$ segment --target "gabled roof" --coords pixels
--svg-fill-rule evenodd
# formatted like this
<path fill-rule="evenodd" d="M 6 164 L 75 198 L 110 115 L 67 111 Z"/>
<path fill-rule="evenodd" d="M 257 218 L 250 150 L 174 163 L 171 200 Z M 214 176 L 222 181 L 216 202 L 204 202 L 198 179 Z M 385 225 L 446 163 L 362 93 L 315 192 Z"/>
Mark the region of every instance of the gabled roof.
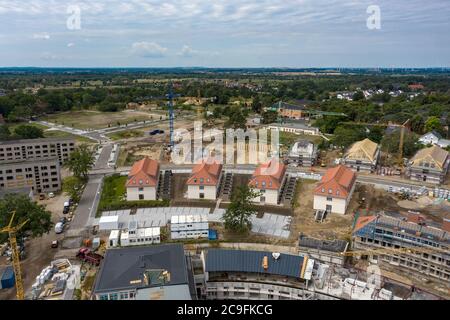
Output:
<path fill-rule="evenodd" d="M 419 150 L 416 154 L 411 160 L 412 166 L 422 167 L 421 162 L 429 163 L 434 163 L 438 169 L 443 170 L 446 164 L 447 159 L 449 155 L 449 153 L 441 148 L 437 146 L 433 146 L 431 147 Z"/>
<path fill-rule="evenodd" d="M 284 177 L 286 171 L 286 167 L 287 166 L 275 159 L 273 159 L 266 163 L 261 164 L 257 167 L 250 180 L 248 185 L 253 188 L 260 189 L 278 190 L 280 187 Z"/>
<path fill-rule="evenodd" d="M 364 227 L 368 224 L 377 219 L 377 216 L 362 216 L 364 217 L 359 217 L 356 222 L 354 227 L 353 232 L 356 232 Z"/>
<path fill-rule="evenodd" d="M 434 135 L 437 139 L 442 139 L 442 138 L 441 134 L 434 130 L 432 131 L 431 131 L 427 133 L 420 137 L 421 138 L 422 138 L 426 137 L 430 135 Z"/>
<path fill-rule="evenodd" d="M 378 148 L 378 144 L 377 144 L 369 139 L 364 139 L 364 140 L 354 143 L 344 156 L 346 159 L 357 160 L 368 160 L 372 162 L 375 160 Z"/>
<path fill-rule="evenodd" d="M 356 181 L 356 176 L 354 172 L 350 169 L 342 165 L 341 165 L 334 168 L 328 169 L 315 189 L 314 192 L 315 195 L 326 196 L 331 196 L 339 198 L 347 198 Z"/>
<path fill-rule="evenodd" d="M 159 173 L 159 163 L 156 161 L 147 157 L 143 159 L 134 163 L 128 175 L 128 180 L 126 186 L 129 187 L 156 187 L 158 181 Z"/>
<path fill-rule="evenodd" d="M 192 170 L 192 174 L 187 181 L 187 185 L 206 185 L 215 186 L 218 184 L 220 175 L 222 170 L 223 165 L 217 162 L 218 161 L 207 159 L 209 160 L 203 160 L 199 163 L 194 166 Z"/>

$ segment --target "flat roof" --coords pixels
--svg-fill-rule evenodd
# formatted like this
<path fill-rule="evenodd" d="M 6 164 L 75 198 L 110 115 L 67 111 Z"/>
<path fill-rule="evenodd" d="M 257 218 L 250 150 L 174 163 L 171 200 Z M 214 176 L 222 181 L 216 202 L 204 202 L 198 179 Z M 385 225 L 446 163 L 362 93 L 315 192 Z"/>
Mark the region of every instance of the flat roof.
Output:
<path fill-rule="evenodd" d="M 167 270 L 170 274 L 170 278 L 165 284 L 165 286 L 185 284 L 188 284 L 188 277 L 185 254 L 182 244 L 165 244 L 163 245 L 142 246 L 136 247 L 111 249 L 107 250 L 96 278 L 94 293 L 98 294 L 132 289 L 156 287 L 161 287 L 161 283 L 152 283 L 146 284 L 144 280 L 144 273 L 147 272 L 153 273 L 159 270 Z"/>
<path fill-rule="evenodd" d="M 20 144 L 31 144 L 36 143 L 55 142 L 69 142 L 67 141 L 75 142 L 75 138 L 66 137 L 64 138 L 47 138 L 27 139 L 22 139 L 12 140 L 0 141 L 0 145 Z"/>
<path fill-rule="evenodd" d="M 238 272 L 255 273 L 268 274 L 298 278 L 300 278 L 305 260 L 303 256 L 292 255 L 281 253 L 278 259 L 273 258 L 272 252 L 262 251 L 232 250 L 226 249 L 210 249 L 206 252 L 205 271 L 210 272 Z M 268 267 L 266 271 L 263 267 L 263 261 L 264 257 L 268 257 Z"/>
<path fill-rule="evenodd" d="M 99 221 L 99 223 L 118 222 L 117 221 L 119 220 L 119 216 L 102 216 Z"/>

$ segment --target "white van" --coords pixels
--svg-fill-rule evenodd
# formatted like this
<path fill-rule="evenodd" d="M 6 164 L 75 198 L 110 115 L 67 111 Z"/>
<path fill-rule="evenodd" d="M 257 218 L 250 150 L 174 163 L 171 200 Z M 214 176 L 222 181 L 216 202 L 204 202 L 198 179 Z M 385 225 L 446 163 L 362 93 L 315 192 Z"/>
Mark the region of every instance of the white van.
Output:
<path fill-rule="evenodd" d="M 58 222 L 55 226 L 55 233 L 58 234 L 62 233 L 64 228 L 64 226 L 62 222 Z"/>

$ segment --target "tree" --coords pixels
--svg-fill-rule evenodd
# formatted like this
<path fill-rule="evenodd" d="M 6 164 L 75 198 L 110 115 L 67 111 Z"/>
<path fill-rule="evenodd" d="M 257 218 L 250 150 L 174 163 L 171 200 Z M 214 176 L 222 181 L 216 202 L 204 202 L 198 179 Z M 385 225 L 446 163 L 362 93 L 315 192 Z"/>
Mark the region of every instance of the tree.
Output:
<path fill-rule="evenodd" d="M 365 130 L 359 126 L 340 126 L 335 129 L 334 134 L 332 141 L 334 145 L 340 146 L 345 148 L 358 141 L 363 140 L 366 136 Z"/>
<path fill-rule="evenodd" d="M 218 106 L 214 108 L 213 113 L 213 117 L 216 119 L 220 119 L 220 118 L 222 114 L 222 112 L 223 112 L 221 107 Z"/>
<path fill-rule="evenodd" d="M 365 97 L 362 91 L 358 91 L 354 93 L 352 99 L 354 100 L 352 101 L 357 101 L 364 100 L 365 98 Z"/>
<path fill-rule="evenodd" d="M 258 94 L 253 98 L 252 105 L 252 110 L 257 113 L 261 113 L 262 109 L 262 104 Z"/>
<path fill-rule="evenodd" d="M 87 180 L 87 176 L 89 171 L 93 166 L 95 161 L 92 151 L 87 144 L 82 144 L 74 150 L 71 154 L 69 159 L 66 163 L 66 166 L 72 171 L 73 175 L 83 181 Z"/>
<path fill-rule="evenodd" d="M 245 129 L 246 127 L 246 118 L 238 107 L 233 107 L 229 112 L 229 118 L 225 125 L 226 127 L 230 128 L 239 129 L 237 128 Z"/>
<path fill-rule="evenodd" d="M 30 139 L 43 138 L 44 136 L 43 131 L 42 129 L 35 126 L 27 125 L 20 125 L 14 129 L 14 134 L 17 136 L 22 139 Z"/>
<path fill-rule="evenodd" d="M 379 143 L 380 143 L 383 137 L 383 129 L 380 127 L 378 126 L 374 126 L 370 128 L 370 131 L 368 135 L 367 134 L 367 138 L 374 142 Z"/>
<path fill-rule="evenodd" d="M 411 118 L 411 130 L 419 134 L 422 134 L 424 130 L 425 123 L 423 118 L 420 114 L 416 114 L 415 116 Z"/>
<path fill-rule="evenodd" d="M 13 223 L 14 226 L 28 219 L 30 219 L 18 233 L 16 237 L 20 238 L 25 235 L 29 235 L 33 237 L 37 237 L 49 231 L 53 225 L 51 221 L 51 213 L 46 210 L 44 206 L 39 205 L 35 202 L 31 201 L 29 197 L 25 195 L 15 194 L 7 194 L 4 198 L 0 200 L 0 229 L 8 225 L 8 224 L 15 209 L 16 213 Z M 8 234 L 0 234 L 0 244 L 7 240 Z"/>
<path fill-rule="evenodd" d="M 252 200 L 256 197 L 260 196 L 260 193 L 255 191 L 246 185 L 241 185 L 236 188 L 232 193 L 231 202 L 225 213 L 223 217 L 225 228 L 237 232 L 247 232 L 251 227 L 251 223 L 250 219 L 251 215 L 256 214 L 256 207 L 252 204 Z"/>
<path fill-rule="evenodd" d="M 425 132 L 429 132 L 434 130 L 440 133 L 443 133 L 444 130 L 443 129 L 441 122 L 439 118 L 435 116 L 431 116 L 433 117 L 429 117 L 425 123 Z"/>
<path fill-rule="evenodd" d="M 9 139 L 11 134 L 10 135 L 10 131 L 8 127 L 9 126 L 4 125 L 0 125 L 0 141 Z"/>
<path fill-rule="evenodd" d="M 270 110 L 265 112 L 264 112 L 262 116 L 262 120 L 263 124 L 268 124 L 276 122 L 278 118 L 278 113 L 275 111 Z"/>
<path fill-rule="evenodd" d="M 381 147 L 383 151 L 393 154 L 397 154 L 399 152 L 400 136 L 400 129 L 390 134 L 384 136 L 381 142 Z M 420 147 L 418 141 L 417 137 L 413 134 L 409 132 L 405 132 L 403 148 L 403 156 L 408 158 L 414 155 Z"/>
<path fill-rule="evenodd" d="M 63 190 L 74 202 L 78 202 L 80 199 L 80 191 L 83 185 L 83 181 L 77 177 L 73 176 L 69 177 L 68 177 L 63 180 L 63 187 L 62 185 Z"/>

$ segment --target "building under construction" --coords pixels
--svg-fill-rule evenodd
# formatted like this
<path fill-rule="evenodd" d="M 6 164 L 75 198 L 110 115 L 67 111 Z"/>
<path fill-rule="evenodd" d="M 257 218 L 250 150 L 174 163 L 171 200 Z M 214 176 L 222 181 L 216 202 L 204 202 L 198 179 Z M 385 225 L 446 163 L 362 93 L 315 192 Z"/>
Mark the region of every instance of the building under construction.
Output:
<path fill-rule="evenodd" d="M 361 254 L 359 258 L 365 258 L 372 262 L 381 265 L 397 267 L 403 273 L 407 272 L 418 275 L 424 276 L 428 276 L 449 282 L 450 276 L 450 222 L 447 218 L 439 225 L 426 225 L 424 217 L 417 213 L 411 213 L 407 219 L 382 215 L 366 216 L 360 217 L 356 222 L 353 232 L 353 250 L 366 252 L 369 254 Z M 381 250 L 379 255 L 372 251 L 373 249 L 377 249 Z"/>

